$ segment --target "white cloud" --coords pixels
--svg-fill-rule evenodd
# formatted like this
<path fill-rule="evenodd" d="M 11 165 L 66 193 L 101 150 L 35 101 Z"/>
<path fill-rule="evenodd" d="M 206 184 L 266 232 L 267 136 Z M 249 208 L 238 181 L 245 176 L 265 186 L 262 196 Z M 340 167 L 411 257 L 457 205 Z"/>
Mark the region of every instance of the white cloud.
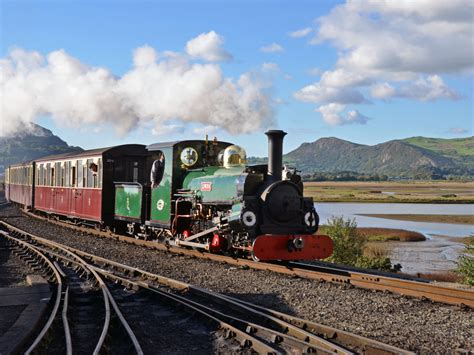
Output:
<path fill-rule="evenodd" d="M 433 75 L 426 78 L 427 79 L 421 78 L 414 82 L 404 86 L 400 88 L 398 96 L 409 98 L 425 101 L 433 101 L 439 99 L 448 99 L 455 100 L 460 99 L 460 96 L 454 91 L 448 88 L 445 84 L 441 77 L 437 75 Z"/>
<path fill-rule="evenodd" d="M 449 129 L 449 133 L 456 134 L 464 134 L 469 132 L 471 131 L 465 128 L 457 127 L 453 127 Z"/>
<path fill-rule="evenodd" d="M 312 30 L 311 26 L 306 28 L 294 31 L 289 33 L 289 36 L 295 38 L 299 38 L 306 37 Z"/>
<path fill-rule="evenodd" d="M 352 110 L 347 113 L 346 123 L 349 124 L 354 124 L 354 123 L 363 125 L 367 123 L 368 120 L 370 120 L 370 118 L 362 114 L 357 110 Z"/>
<path fill-rule="evenodd" d="M 147 45 L 145 45 L 134 50 L 133 57 L 134 65 L 137 67 L 142 66 L 146 66 L 152 64 L 157 61 L 158 57 L 158 54 L 155 49 Z"/>
<path fill-rule="evenodd" d="M 441 77 L 437 75 L 432 75 L 425 78 L 419 78 L 418 80 L 404 84 L 397 88 L 394 87 L 388 83 L 382 83 L 372 86 L 371 91 L 371 96 L 380 99 L 389 99 L 395 97 L 413 99 L 421 101 L 432 101 L 442 99 L 457 100 L 461 98 L 456 92 L 447 87 Z"/>
<path fill-rule="evenodd" d="M 318 19 L 319 27 L 312 43 L 328 41 L 341 50 L 339 65 L 348 68 L 353 68 L 359 72 L 364 71 L 384 73 L 384 71 L 393 72 L 424 73 L 429 74 L 459 72 L 472 69 L 474 65 L 473 39 L 472 35 L 474 28 L 472 17 L 474 10 L 474 4 L 471 0 L 435 1 L 422 0 L 418 1 L 387 1 L 373 0 L 369 1 L 351 1 L 335 7 L 328 15 Z"/>
<path fill-rule="evenodd" d="M 326 71 L 322 73 L 320 81 L 321 85 L 335 88 L 340 87 L 349 87 L 366 86 L 371 84 L 375 80 L 363 74 L 339 68 L 333 71 Z"/>
<path fill-rule="evenodd" d="M 346 107 L 345 105 L 334 103 L 329 104 L 321 106 L 315 110 L 321 113 L 324 121 L 330 125 L 336 126 L 341 125 L 354 124 L 358 124 L 365 125 L 370 118 L 361 114 L 361 113 L 356 110 L 349 111 L 345 118 L 342 114 Z"/>
<path fill-rule="evenodd" d="M 363 93 L 369 92 L 373 98 L 387 100 L 394 97 L 422 101 L 430 101 L 443 99 L 454 100 L 460 99 L 460 95 L 446 85 L 440 75 L 449 73 L 457 75 L 472 74 L 474 67 L 474 24 L 471 17 L 474 12 L 474 2 L 470 0 L 454 0 L 450 2 L 422 0 L 415 1 L 407 0 L 394 1 L 390 0 L 347 0 L 345 3 L 334 7 L 329 14 L 318 19 L 311 44 L 329 43 L 337 49 L 338 59 L 333 69 L 322 73 L 320 80 L 304 87 L 295 93 L 294 97 L 301 101 L 327 105 L 332 103 L 341 105 L 366 103 Z M 330 112 L 324 111 L 331 122 L 335 121 L 334 110 L 336 106 L 332 106 Z"/>
<path fill-rule="evenodd" d="M 17 49 L 10 52 L 7 57 L 0 60 L 0 90 L 2 97 L 0 104 L 0 136 L 10 135 L 22 130 L 41 116 L 49 116 L 59 124 L 80 127 L 90 124 L 96 125 L 113 124 L 119 133 L 124 134 L 140 126 L 155 127 L 155 133 L 163 132 L 162 126 L 168 126 L 167 130 L 177 130 L 180 123 L 189 122 L 221 127 L 231 133 L 246 133 L 265 128 L 273 122 L 272 100 L 267 91 L 268 85 L 247 72 L 235 80 L 224 77 L 220 66 L 214 63 L 191 63 L 184 54 L 163 52 L 160 58 L 152 48 L 145 46 L 135 50 L 133 60 L 135 65 L 121 77 L 114 76 L 107 68 L 87 66 L 62 50 L 51 52 L 45 57 L 38 53 Z M 174 125 L 169 125 L 170 119 Z"/>
<path fill-rule="evenodd" d="M 262 64 L 261 68 L 263 72 L 276 72 L 280 71 L 280 68 L 278 64 L 271 62 L 266 62 Z"/>
<path fill-rule="evenodd" d="M 367 101 L 359 91 L 348 88 L 331 87 L 322 85 L 321 82 L 306 86 L 294 93 L 294 97 L 298 100 L 310 103 L 330 103 L 332 102 L 342 104 L 356 104 L 367 103 Z"/>
<path fill-rule="evenodd" d="M 284 49 L 281 45 L 276 43 L 273 43 L 271 44 L 260 48 L 261 53 L 262 52 L 268 53 L 272 53 L 283 52 L 284 50 Z"/>
<path fill-rule="evenodd" d="M 382 99 L 384 100 L 389 99 L 394 96 L 395 96 L 396 92 L 395 88 L 393 86 L 386 82 L 382 83 L 376 84 L 371 87 L 371 95 L 373 98 Z"/>
<path fill-rule="evenodd" d="M 224 38 L 213 31 L 207 33 L 203 33 L 187 42 L 186 47 L 186 51 L 188 55 L 195 58 L 199 58 L 203 59 L 207 61 L 227 61 L 232 59 L 232 55 L 224 50 L 222 46 L 224 42 Z"/>

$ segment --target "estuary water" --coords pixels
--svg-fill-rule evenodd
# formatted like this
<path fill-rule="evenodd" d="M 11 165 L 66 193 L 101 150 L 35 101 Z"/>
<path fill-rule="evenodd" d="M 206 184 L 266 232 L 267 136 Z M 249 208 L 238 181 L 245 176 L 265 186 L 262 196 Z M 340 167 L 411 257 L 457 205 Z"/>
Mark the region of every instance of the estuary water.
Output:
<path fill-rule="evenodd" d="M 465 245 L 456 241 L 457 238 L 469 236 L 474 234 L 474 225 L 403 221 L 362 216 L 358 214 L 421 214 L 470 215 L 474 214 L 474 205 L 470 204 L 405 204 L 371 203 L 315 203 L 316 209 L 320 217 L 321 224 L 326 224 L 329 218 L 333 216 L 342 216 L 346 218 L 355 218 L 359 227 L 376 227 L 402 229 L 420 232 L 426 236 L 428 240 L 421 242 L 390 242 L 384 244 L 390 254 L 392 263 L 400 263 L 402 267 L 402 272 L 415 274 L 420 273 L 426 273 L 441 272 L 456 269 L 459 256 L 464 252 Z"/>
<path fill-rule="evenodd" d="M 455 237 L 465 237 L 474 234 L 474 225 L 404 221 L 362 216 L 358 214 L 407 214 L 474 215 L 474 204 L 420 204 L 398 203 L 315 203 L 316 209 L 320 217 L 321 224 L 325 224 L 331 216 L 343 216 L 346 218 L 355 218 L 359 227 L 374 227 L 403 229 L 415 231 L 422 233 L 428 238 L 434 235 L 443 235 Z"/>

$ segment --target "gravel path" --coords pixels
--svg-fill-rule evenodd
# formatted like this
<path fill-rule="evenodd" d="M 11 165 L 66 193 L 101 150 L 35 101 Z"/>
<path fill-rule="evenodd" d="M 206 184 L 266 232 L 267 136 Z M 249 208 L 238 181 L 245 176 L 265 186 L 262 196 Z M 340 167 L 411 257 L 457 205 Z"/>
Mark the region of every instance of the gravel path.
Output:
<path fill-rule="evenodd" d="M 28 231 L 82 250 L 155 273 L 203 287 L 218 292 L 231 295 L 307 319 L 378 340 L 395 346 L 425 354 L 432 353 L 452 353 L 457 350 L 474 351 L 473 314 L 472 310 L 375 291 L 364 290 L 346 286 L 289 277 L 266 271 L 247 270 L 213 262 L 182 256 L 178 256 L 80 233 L 33 219 L 22 217 L 17 209 L 10 207 L 0 207 L 0 217 Z"/>

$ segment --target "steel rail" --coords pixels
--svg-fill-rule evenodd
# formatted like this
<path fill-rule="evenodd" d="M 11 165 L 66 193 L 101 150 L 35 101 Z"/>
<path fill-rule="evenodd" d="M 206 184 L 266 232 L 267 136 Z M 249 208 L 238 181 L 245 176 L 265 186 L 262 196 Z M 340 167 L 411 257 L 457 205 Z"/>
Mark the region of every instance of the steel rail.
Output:
<path fill-rule="evenodd" d="M 71 258 L 75 259 L 75 263 L 79 265 L 88 273 L 92 273 L 94 277 L 97 281 L 100 287 L 104 297 L 105 316 L 104 325 L 98 342 L 94 350 L 94 354 L 98 354 L 102 348 L 110 325 L 111 314 L 110 305 L 111 304 L 116 314 L 130 338 L 133 344 L 137 354 L 143 354 L 141 347 L 135 335 L 121 312 L 106 285 L 98 273 L 96 273 L 94 269 L 89 268 L 89 264 L 83 260 L 80 256 L 69 250 L 60 244 L 31 234 L 13 226 L 8 227 L 18 233 L 22 234 L 35 241 L 50 248 L 59 250 L 67 254 L 70 258 L 65 257 L 57 253 L 52 253 L 46 249 L 42 249 L 46 253 L 51 253 L 53 256 L 65 259 L 70 263 Z M 1 220 L 0 222 L 5 225 Z"/>
<path fill-rule="evenodd" d="M 315 344 L 310 340 L 315 338 L 313 334 L 320 334 L 323 339 L 337 340 L 345 346 L 356 347 L 360 349 L 364 349 L 367 353 L 402 354 L 412 354 L 412 353 L 377 341 L 366 338 L 317 323 L 308 321 L 259 306 L 228 296 L 218 294 L 178 281 L 166 278 L 162 276 L 148 273 L 141 270 L 114 262 L 110 262 L 110 266 L 114 269 L 122 269 L 124 274 L 128 272 L 132 277 L 138 275 L 148 279 L 153 279 L 164 285 L 180 291 L 184 290 L 193 294 L 206 297 L 207 299 L 211 299 L 224 301 L 225 305 L 235 306 L 240 307 L 237 303 L 247 306 L 243 309 L 253 308 L 261 312 L 252 312 L 257 316 L 266 316 L 262 312 L 268 313 L 272 316 L 268 319 L 275 322 L 275 317 L 284 322 L 278 322 L 280 326 L 283 326 L 292 339 L 309 342 L 314 347 L 320 351 L 343 354 L 348 352 L 345 348 L 341 348 L 333 343 L 325 342 L 325 344 Z M 116 279 L 127 286 L 132 287 L 134 286 L 143 287 L 152 290 L 156 288 L 154 286 L 144 282 L 131 280 L 127 278 L 123 278 L 102 269 L 98 268 L 102 272 L 108 274 L 111 278 Z M 105 260 L 99 257 L 97 261 L 104 265 L 106 264 Z M 307 330 L 313 330 L 312 334 Z M 298 335 L 306 336 L 298 338 Z M 225 303 L 226 299 L 230 302 Z M 297 334 L 295 338 L 294 333 Z"/>
<path fill-rule="evenodd" d="M 441 286 L 430 282 L 422 282 L 402 279 L 395 277 L 384 276 L 361 271 L 356 272 L 334 267 L 316 267 L 312 270 L 305 263 L 288 263 L 284 264 L 257 262 L 247 259 L 237 258 L 175 247 L 159 243 L 155 241 L 147 241 L 133 238 L 71 225 L 37 216 L 30 212 L 24 212 L 31 217 L 47 220 L 55 224 L 83 232 L 87 232 L 97 236 L 117 240 L 144 247 L 223 263 L 260 270 L 270 271 L 303 278 L 342 284 L 350 284 L 356 287 L 373 290 L 388 291 L 399 294 L 414 297 L 428 299 L 432 301 L 474 308 L 474 291 L 470 289 L 459 289 L 452 287 Z"/>
<path fill-rule="evenodd" d="M 148 279 L 153 280 L 160 284 L 174 289 L 180 291 L 186 291 L 193 294 L 213 298 L 224 301 L 231 300 L 234 306 L 239 307 L 243 304 L 249 308 L 249 304 L 243 301 L 228 296 L 220 295 L 186 283 L 172 279 L 113 261 L 65 246 L 65 248 L 73 251 L 85 259 L 98 266 L 90 265 L 98 272 L 120 280 L 125 285 L 134 287 L 155 288 L 153 286 L 141 281 L 135 281 L 128 278 L 115 275 L 108 271 L 102 269 L 105 265 L 116 270 L 121 270 L 124 275 L 129 275 L 133 278 L 138 276 L 144 279 Z M 366 338 L 313 322 L 307 321 L 275 311 L 270 314 L 274 317 L 271 320 L 284 327 L 289 329 L 290 334 L 294 333 L 301 336 L 308 336 L 307 329 L 314 329 L 325 337 L 329 338 L 340 335 L 336 338 L 344 344 L 375 349 L 382 349 L 388 353 L 410 353 L 397 348 Z M 268 309 L 254 305 L 254 308 L 264 311 Z M 260 312 L 254 312 L 255 315 L 268 317 Z M 338 351 L 345 352 L 344 348 Z"/>
<path fill-rule="evenodd" d="M 52 272 L 57 283 L 56 294 L 56 299 L 52 310 L 50 316 L 38 335 L 29 347 L 24 353 L 28 355 L 32 353 L 40 343 L 46 334 L 49 330 L 56 317 L 61 303 L 63 283 L 59 272 L 51 261 L 40 251 L 35 248 L 30 244 L 12 236 L 8 233 L 0 230 L 0 234 L 7 239 L 16 244 L 26 249 L 40 257 Z M 65 330 L 65 336 L 67 339 L 68 335 L 66 329 Z"/>
<path fill-rule="evenodd" d="M 105 277 L 128 287 L 137 288 L 142 288 L 152 292 L 162 297 L 179 304 L 191 311 L 196 312 L 200 314 L 213 322 L 217 323 L 221 329 L 226 329 L 228 336 L 237 338 L 242 346 L 249 346 L 259 353 L 278 353 L 278 349 L 266 344 L 254 336 L 259 330 L 268 336 L 263 336 L 267 342 L 276 344 L 285 339 L 293 346 L 297 345 L 303 353 L 309 352 L 311 350 L 317 351 L 322 354 L 327 354 L 331 353 L 324 349 L 309 346 L 298 339 L 292 338 L 272 330 L 253 323 L 247 322 L 241 319 L 234 317 L 228 315 L 201 304 L 188 299 L 179 295 L 165 292 L 143 281 L 136 281 L 125 278 L 103 269 L 92 266 L 94 268 Z M 239 324 L 241 328 L 245 328 L 244 332 L 237 326 L 232 325 L 233 322 Z"/>
<path fill-rule="evenodd" d="M 464 305 L 474 309 L 474 291 L 470 289 L 462 289 L 437 285 L 430 283 L 402 279 L 379 275 L 374 275 L 353 271 L 334 268 L 335 271 L 340 273 L 334 276 L 334 281 L 338 282 L 347 283 L 357 287 L 368 288 L 385 291 L 386 290 L 404 295 L 430 299 L 430 300 L 439 302 L 460 305 Z M 288 267 L 299 274 L 303 275 L 308 272 L 312 275 L 319 276 L 327 275 L 327 273 L 322 273 L 317 269 L 320 267 L 310 264 L 293 262 Z"/>
<path fill-rule="evenodd" d="M 238 302 L 272 315 L 296 326 L 300 328 L 308 330 L 316 334 L 320 334 L 327 339 L 336 339 L 348 345 L 362 350 L 366 354 L 413 354 L 412 352 L 406 351 L 399 348 L 351 333 L 331 327 L 314 322 L 309 321 L 293 316 L 279 312 L 274 310 L 225 295 L 221 295 L 225 298 L 230 298 Z"/>

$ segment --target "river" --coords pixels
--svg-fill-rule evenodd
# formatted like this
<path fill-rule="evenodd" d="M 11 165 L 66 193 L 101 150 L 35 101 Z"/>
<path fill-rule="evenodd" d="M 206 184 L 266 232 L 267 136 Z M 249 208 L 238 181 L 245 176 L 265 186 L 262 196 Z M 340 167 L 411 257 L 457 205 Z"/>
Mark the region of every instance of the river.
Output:
<path fill-rule="evenodd" d="M 465 237 L 474 234 L 474 225 L 404 221 L 362 216 L 358 214 L 411 214 L 470 215 L 474 214 L 474 205 L 470 204 L 414 204 L 380 203 L 315 203 L 316 209 L 320 217 L 321 224 L 326 224 L 330 216 L 339 216 L 356 219 L 358 227 L 374 227 L 402 229 L 416 231 L 424 234 L 428 239 L 423 242 L 392 242 L 384 244 L 389 249 L 392 262 L 402 264 L 402 272 L 413 273 L 419 272 L 426 273 L 456 269 L 457 260 L 464 249 L 464 245 L 456 241 L 456 238 Z"/>

